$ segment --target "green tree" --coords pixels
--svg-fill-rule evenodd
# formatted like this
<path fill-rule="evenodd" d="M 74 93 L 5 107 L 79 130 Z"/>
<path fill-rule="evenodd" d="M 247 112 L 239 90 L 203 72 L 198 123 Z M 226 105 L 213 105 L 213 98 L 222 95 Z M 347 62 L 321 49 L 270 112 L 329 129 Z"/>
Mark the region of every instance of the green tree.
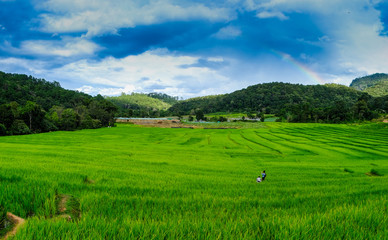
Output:
<path fill-rule="evenodd" d="M 195 113 L 197 121 L 204 120 L 205 118 L 203 111 L 201 109 L 197 109 Z"/>
<path fill-rule="evenodd" d="M 3 104 L 1 105 L 0 106 L 0 123 L 2 124 L 8 129 L 10 128 L 14 120 L 14 114 L 13 114 L 11 105 L 7 104 Z"/>
<path fill-rule="evenodd" d="M 113 126 L 115 121 L 114 118 L 115 114 L 118 110 L 116 106 L 112 103 L 104 99 L 96 98 L 96 99 L 92 101 L 89 105 L 88 112 L 91 117 L 100 121 L 103 126 Z"/>
<path fill-rule="evenodd" d="M 370 111 L 367 104 L 363 98 L 356 103 L 354 107 L 355 109 L 356 119 L 361 120 L 361 121 L 365 120 L 369 117 L 370 113 Z"/>
<path fill-rule="evenodd" d="M 61 129 L 69 131 L 77 129 L 80 124 L 80 116 L 72 109 L 68 108 L 63 111 L 60 122 L 61 124 Z"/>
<path fill-rule="evenodd" d="M 42 123 L 45 116 L 45 114 L 43 110 L 37 103 L 29 101 L 27 101 L 25 105 L 22 108 L 22 113 L 23 119 L 28 125 L 30 130 L 32 131 L 39 132 L 42 128 Z"/>
<path fill-rule="evenodd" d="M 260 121 L 263 122 L 265 121 L 265 117 L 264 112 L 260 112 Z"/>

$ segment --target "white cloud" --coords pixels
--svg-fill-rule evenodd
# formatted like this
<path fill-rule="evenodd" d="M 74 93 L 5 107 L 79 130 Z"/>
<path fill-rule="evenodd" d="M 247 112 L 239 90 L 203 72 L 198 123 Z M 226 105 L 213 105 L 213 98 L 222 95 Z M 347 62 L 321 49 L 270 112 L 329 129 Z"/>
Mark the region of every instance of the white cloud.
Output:
<path fill-rule="evenodd" d="M 136 86 L 132 85 L 125 85 L 124 87 L 118 88 L 113 88 L 95 87 L 87 85 L 85 85 L 81 87 L 76 89 L 77 90 L 91 95 L 95 95 L 100 94 L 103 96 L 117 96 L 121 94 L 121 93 L 125 93 L 140 92 L 141 90 L 142 89 L 138 89 Z"/>
<path fill-rule="evenodd" d="M 52 56 L 69 57 L 76 56 L 88 56 L 92 55 L 101 48 L 98 45 L 92 42 L 82 38 L 66 38 L 60 41 L 38 40 L 30 40 L 22 42 L 21 46 L 18 50 L 20 53 L 25 54 L 39 55 Z"/>
<path fill-rule="evenodd" d="M 340 11 L 347 12 L 351 9 L 359 8 L 361 5 L 361 9 L 364 5 L 368 5 L 372 4 L 371 1 L 361 0 L 352 0 L 351 5 L 348 1 L 338 0 L 316 0 L 312 1 L 300 0 L 270 0 L 265 2 L 261 1 L 253 6 L 257 9 L 263 9 L 282 12 L 313 12 L 323 14 L 329 14 Z"/>
<path fill-rule="evenodd" d="M 222 75 L 219 71 L 205 67 L 199 67 L 195 66 L 199 59 L 198 57 L 185 56 L 176 56 L 172 53 L 165 50 L 159 50 L 148 51 L 142 54 L 135 56 L 130 56 L 120 59 L 109 57 L 99 61 L 80 60 L 50 71 L 47 75 L 52 79 L 56 76 L 56 80 L 67 79 L 71 79 L 79 83 L 77 89 L 90 93 L 99 93 L 105 95 L 116 95 L 122 92 L 145 92 L 158 91 L 173 95 L 178 95 L 186 97 L 190 97 L 219 92 L 227 84 L 230 79 Z M 219 57 L 216 61 L 222 61 Z M 190 67 L 181 67 L 183 66 L 192 66 Z M 61 79 L 57 79 L 59 75 Z"/>
<path fill-rule="evenodd" d="M 10 42 L 4 42 L 0 49 L 6 52 L 21 55 L 48 56 L 51 57 L 82 57 L 93 56 L 96 52 L 102 48 L 93 42 L 88 40 L 84 38 L 74 38 L 66 37 L 61 40 L 28 40 L 21 42 L 18 48 L 13 47 Z"/>
<path fill-rule="evenodd" d="M 40 8 L 44 9 L 50 13 L 41 14 L 40 18 L 42 26 L 40 29 L 46 32 L 60 33 L 73 32 L 87 32 L 87 36 L 101 35 L 107 33 L 117 33 L 119 28 L 123 28 L 134 27 L 138 25 L 146 25 L 176 20 L 181 21 L 196 19 L 205 19 L 211 21 L 227 21 L 234 17 L 234 12 L 226 8 L 211 8 L 199 3 L 184 4 L 178 1 L 166 0 L 131 1 L 121 0 L 111 1 L 99 0 L 93 1 L 65 0 L 52 0 L 40 5 Z"/>
<path fill-rule="evenodd" d="M 236 27 L 232 26 L 228 26 L 223 28 L 222 28 L 216 33 L 213 36 L 220 39 L 233 39 L 241 35 L 242 33 L 240 29 Z"/>
<path fill-rule="evenodd" d="M 16 58 L 0 58 L 0 66 L 2 66 L 1 71 L 22 73 L 39 78 L 43 78 L 49 81 L 59 81 L 64 88 L 82 91 L 94 95 L 98 94 L 111 96 L 120 94 L 123 92 L 127 93 L 134 92 L 161 92 L 174 96 L 178 96 L 186 98 L 229 92 L 247 86 L 240 82 L 233 81 L 223 73 L 223 68 L 215 69 L 205 66 L 201 66 L 196 64 L 203 58 L 187 56 L 177 56 L 165 49 L 158 49 L 135 56 L 130 56 L 120 59 L 110 57 L 97 61 L 85 60 L 80 60 L 70 63 L 58 68 L 52 68 L 49 62 Z M 219 57 L 214 57 L 205 59 L 210 62 L 218 62 L 222 63 L 226 59 Z"/>
<path fill-rule="evenodd" d="M 378 34 L 377 26 L 374 28 L 369 25 L 365 25 L 360 23 L 348 26 L 346 30 L 344 27 L 344 34 L 341 34 L 341 41 L 336 42 L 336 48 L 338 51 L 340 66 L 350 72 L 369 74 L 380 72 L 387 72 L 388 41 L 388 37 L 383 37 Z"/>
<path fill-rule="evenodd" d="M 0 58 L 0 61 L 1 71 L 15 73 L 22 73 L 32 75 L 35 77 L 40 77 L 45 72 L 48 67 L 48 64 L 42 61 L 36 60 L 31 60 L 12 57 L 8 57 L 4 58 Z"/>
<path fill-rule="evenodd" d="M 277 18 L 281 20 L 286 20 L 289 18 L 286 16 L 281 12 L 276 12 L 262 11 L 264 12 L 259 12 L 256 16 L 259 18 L 273 18 L 273 17 Z"/>

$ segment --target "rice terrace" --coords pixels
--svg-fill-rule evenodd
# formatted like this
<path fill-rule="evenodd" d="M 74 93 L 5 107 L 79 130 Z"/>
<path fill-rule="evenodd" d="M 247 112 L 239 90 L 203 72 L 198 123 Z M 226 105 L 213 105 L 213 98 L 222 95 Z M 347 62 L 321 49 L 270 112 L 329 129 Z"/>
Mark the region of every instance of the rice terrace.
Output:
<path fill-rule="evenodd" d="M 38 134 L 0 137 L 0 205 L 1 222 L 8 221 L 7 227 L 0 230 L 3 237 L 14 227 L 6 215 L 11 213 L 26 221 L 13 234 L 7 235 L 7 239 L 342 239 L 387 239 L 388 233 L 387 195 L 388 191 L 388 126 L 383 123 L 355 125 L 268 123 L 257 123 L 255 127 L 232 129 L 204 129 L 143 127 L 135 125 L 120 124 L 116 127 L 65 132 L 61 131 Z M 256 183 L 256 177 L 265 169 L 268 177 L 262 183 Z"/>

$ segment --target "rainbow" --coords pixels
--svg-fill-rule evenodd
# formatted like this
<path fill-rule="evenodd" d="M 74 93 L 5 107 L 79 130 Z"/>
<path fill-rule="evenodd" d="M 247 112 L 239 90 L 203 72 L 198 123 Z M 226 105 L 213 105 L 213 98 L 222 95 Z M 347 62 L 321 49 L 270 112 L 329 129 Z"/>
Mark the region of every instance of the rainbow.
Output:
<path fill-rule="evenodd" d="M 297 61 L 289 55 L 285 53 L 275 50 L 271 49 L 270 51 L 275 55 L 278 57 L 279 57 L 284 61 L 295 67 L 295 68 L 306 76 L 315 83 L 322 85 L 325 84 L 325 81 L 316 73 L 302 64 Z"/>

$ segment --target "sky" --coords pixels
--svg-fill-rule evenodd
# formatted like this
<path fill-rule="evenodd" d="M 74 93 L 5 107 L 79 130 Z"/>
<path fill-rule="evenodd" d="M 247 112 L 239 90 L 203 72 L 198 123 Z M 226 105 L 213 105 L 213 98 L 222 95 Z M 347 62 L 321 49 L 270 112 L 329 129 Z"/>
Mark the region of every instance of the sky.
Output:
<path fill-rule="evenodd" d="M 0 0 L 0 72 L 25 74 L 60 83 L 62 87 L 95 95 L 114 96 L 123 93 L 141 92 L 145 93 L 156 92 L 177 96 L 184 99 L 201 96 L 228 93 L 256 84 L 270 82 L 284 82 L 310 85 L 330 83 L 349 85 L 353 79 L 370 74 L 388 72 L 388 0 L 206 0 L 48 0 L 44 1 Z"/>

